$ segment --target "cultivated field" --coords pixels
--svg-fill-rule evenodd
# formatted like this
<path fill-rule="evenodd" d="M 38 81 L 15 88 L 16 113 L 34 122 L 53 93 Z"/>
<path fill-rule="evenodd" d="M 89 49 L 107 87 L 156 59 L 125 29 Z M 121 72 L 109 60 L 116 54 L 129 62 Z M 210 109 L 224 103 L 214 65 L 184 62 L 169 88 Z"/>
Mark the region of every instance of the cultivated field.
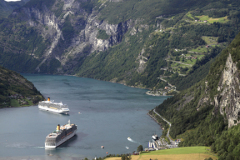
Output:
<path fill-rule="evenodd" d="M 156 151 L 148 152 L 141 153 L 140 155 L 135 155 L 131 156 L 133 160 L 173 160 L 203 160 L 210 157 L 214 160 L 218 159 L 217 158 L 217 157 L 210 153 L 210 148 L 208 147 L 183 147 L 179 148 L 169 149 Z M 107 160 L 121 160 L 121 157 L 110 157 L 112 158 L 107 158 Z"/>

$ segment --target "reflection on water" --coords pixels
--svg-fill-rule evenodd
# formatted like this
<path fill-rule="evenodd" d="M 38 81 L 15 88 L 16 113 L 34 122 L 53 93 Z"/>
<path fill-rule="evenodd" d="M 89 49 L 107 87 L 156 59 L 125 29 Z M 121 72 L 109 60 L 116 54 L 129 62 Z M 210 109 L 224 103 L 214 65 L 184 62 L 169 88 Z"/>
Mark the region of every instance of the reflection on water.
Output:
<path fill-rule="evenodd" d="M 0 159 L 4 159 L 4 157 L 12 157 L 8 159 L 83 159 L 86 157 L 93 159 L 95 156 L 100 157 L 106 156 L 106 151 L 110 154 L 117 154 L 130 153 L 136 150 L 139 145 L 143 145 L 144 148 L 148 146 L 148 142 L 151 138 L 152 134 L 156 133 L 160 136 L 162 132 L 158 124 L 153 121 L 146 113 L 150 110 L 161 103 L 166 97 L 156 97 L 145 95 L 146 90 L 127 87 L 123 85 L 89 79 L 70 76 L 33 75 L 24 75 L 28 80 L 32 81 L 35 86 L 45 97 L 49 97 L 56 102 L 62 102 L 68 105 L 70 110 L 69 115 L 56 114 L 39 110 L 37 106 L 18 108 L 1 109 L 0 114 L 0 125 L 2 129 L 0 131 Z M 67 123 L 69 119 L 78 126 L 77 135 L 65 143 L 54 150 L 45 150 L 44 145 L 45 139 L 47 135 L 56 129 L 57 124 L 63 125 Z M 134 143 L 126 139 L 130 136 Z M 105 149 L 100 149 L 102 145 Z"/>

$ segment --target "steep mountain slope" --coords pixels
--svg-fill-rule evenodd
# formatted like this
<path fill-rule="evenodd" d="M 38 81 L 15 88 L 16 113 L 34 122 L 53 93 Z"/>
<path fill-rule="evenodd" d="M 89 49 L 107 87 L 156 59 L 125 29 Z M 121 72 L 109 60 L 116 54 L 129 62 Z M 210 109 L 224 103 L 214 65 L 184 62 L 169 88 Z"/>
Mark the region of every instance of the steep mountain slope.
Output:
<path fill-rule="evenodd" d="M 0 66 L 0 108 L 3 107 L 10 107 L 23 106 L 27 106 L 32 105 L 38 103 L 38 101 L 43 100 L 44 98 L 41 94 L 34 86 L 34 85 L 19 74 L 13 71 L 8 70 Z"/>
<path fill-rule="evenodd" d="M 194 64 L 204 56 L 209 54 L 217 46 L 221 49 L 234 38 L 236 34 L 240 31 L 239 10 L 240 3 L 233 0 L 226 1 L 224 0 L 199 1 L 193 0 L 174 0 L 170 1 L 164 0 L 148 0 L 144 1 L 134 0 L 59 0 L 32 0 L 13 12 L 8 19 L 1 19 L 0 24 L 0 64 L 7 68 L 20 72 L 34 72 L 56 74 L 71 74 L 122 83 L 133 86 L 156 89 L 163 88 L 169 84 L 162 79 L 164 78 L 170 80 L 176 78 L 176 76 L 185 76 L 191 69 Z M 194 81 L 190 86 L 196 82 Z"/>
<path fill-rule="evenodd" d="M 175 96 L 168 99 L 156 108 L 156 111 L 162 115 L 172 123 L 170 134 L 173 138 L 180 137 L 184 138 L 184 141 L 180 143 L 180 146 L 203 145 L 213 145 L 213 151 L 217 151 L 219 155 L 225 160 L 229 152 L 234 158 L 239 154 L 235 154 L 239 148 L 236 144 L 232 145 L 230 149 L 226 149 L 226 146 L 222 145 L 225 142 L 219 137 L 224 131 L 224 134 L 228 134 L 226 130 L 230 129 L 240 123 L 240 114 L 239 97 L 240 91 L 239 87 L 240 71 L 240 34 L 238 34 L 228 47 L 222 51 L 210 68 L 208 75 L 201 81 L 190 88 L 181 92 Z M 235 139 L 237 144 L 240 142 L 238 139 Z M 231 153 L 234 150 L 234 154 Z"/>
<path fill-rule="evenodd" d="M 1 13 L 0 11 L 0 16 L 3 17 L 7 14 L 9 13 L 10 14 L 12 10 L 11 9 L 4 0 L 1 0 L 0 3 L 0 9 Z"/>
<path fill-rule="evenodd" d="M 22 6 L 27 2 L 30 0 L 25 0 L 14 2 L 7 2 L 3 0 L 0 0 L 0 18 L 2 18 L 6 17 L 11 14 L 13 10 Z"/>

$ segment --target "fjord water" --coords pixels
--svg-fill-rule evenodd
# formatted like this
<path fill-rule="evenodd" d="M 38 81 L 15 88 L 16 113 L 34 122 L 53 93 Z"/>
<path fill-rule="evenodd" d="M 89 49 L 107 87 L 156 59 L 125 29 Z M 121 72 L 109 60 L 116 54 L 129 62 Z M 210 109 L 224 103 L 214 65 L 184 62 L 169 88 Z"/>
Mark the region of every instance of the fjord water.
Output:
<path fill-rule="evenodd" d="M 70 110 L 70 115 L 65 115 L 55 114 L 39 110 L 36 106 L 17 108 L 6 108 L 0 110 L 0 158 L 10 157 L 14 159 L 23 158 L 54 159 L 70 159 L 77 158 L 81 159 L 85 157 L 91 158 L 106 156 L 106 151 L 109 154 L 116 154 L 131 153 L 136 150 L 140 143 L 144 148 L 148 147 L 148 143 L 151 139 L 152 134 L 156 134 L 161 135 L 162 131 L 159 125 L 152 120 L 146 113 L 164 101 L 168 97 L 158 97 L 150 96 L 145 94 L 146 90 L 128 87 L 120 84 L 113 83 L 91 79 L 68 76 L 40 75 L 23 74 L 23 76 L 33 83 L 38 90 L 43 94 L 45 98 L 49 97 L 56 102 L 62 102 L 68 105 Z M 69 119 L 78 126 L 77 135 L 67 142 L 56 149 L 52 150 L 45 150 L 44 145 L 45 138 L 48 134 L 56 129 L 57 124 L 66 124 Z M 127 140 L 129 136 L 133 141 Z M 101 145 L 106 148 L 101 149 Z"/>

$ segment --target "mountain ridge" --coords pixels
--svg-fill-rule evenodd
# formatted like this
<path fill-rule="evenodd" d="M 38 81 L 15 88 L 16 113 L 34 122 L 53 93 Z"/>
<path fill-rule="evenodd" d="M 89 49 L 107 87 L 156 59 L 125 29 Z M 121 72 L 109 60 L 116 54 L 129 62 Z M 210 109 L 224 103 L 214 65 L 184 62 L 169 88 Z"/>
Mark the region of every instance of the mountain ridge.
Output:
<path fill-rule="evenodd" d="M 238 34 L 229 46 L 220 53 L 216 58 L 215 62 L 212 63 L 208 74 L 205 78 L 188 89 L 182 91 L 178 94 L 166 100 L 156 108 L 156 111 L 162 115 L 172 123 L 170 134 L 172 138 L 183 138 L 184 140 L 178 146 L 191 146 L 200 145 L 213 146 L 212 150 L 218 153 L 219 159 L 224 159 L 228 156 L 237 157 L 237 155 L 232 153 L 232 151 L 237 149 L 237 145 L 233 145 L 231 150 L 226 149 L 221 145 L 219 144 L 221 140 L 220 137 L 228 135 L 239 127 L 239 105 L 238 98 L 240 93 L 239 86 L 239 77 L 240 70 L 239 66 L 240 62 L 239 54 L 240 34 Z M 236 143 L 240 141 L 237 139 Z M 224 149 L 223 153 L 221 149 Z M 150 113 L 154 115 L 151 111 Z"/>
<path fill-rule="evenodd" d="M 0 64 L 7 68 L 20 72 L 31 73 L 64 74 L 74 75 L 122 83 L 131 86 L 151 89 L 156 90 L 167 87 L 171 88 L 166 82 L 162 81 L 159 77 L 163 76 L 167 77 L 169 82 L 177 76 L 183 76 L 188 74 L 197 60 L 207 55 L 217 46 L 221 49 L 225 47 L 228 42 L 232 40 L 239 30 L 238 16 L 238 2 L 232 1 L 191 1 L 196 3 L 191 3 L 185 0 L 168 2 L 164 0 L 158 1 L 107 1 L 85 0 L 55 1 L 37 0 L 35 1 L 30 1 L 23 6 L 14 10 L 8 19 L 2 20 L 0 27 L 2 30 L 0 40 L 0 53 L 1 57 Z M 119 5 L 125 10 L 131 9 L 123 15 L 117 10 Z M 118 17 L 116 23 L 111 23 L 113 17 Z M 179 6 L 178 10 L 174 10 L 174 6 Z M 225 34 L 226 29 L 231 34 Z M 142 14 L 132 14 L 132 12 L 141 13 Z M 148 6 L 145 11 L 141 9 Z M 113 11 L 111 15 L 106 13 Z M 207 22 L 202 21 L 208 18 Z M 182 63 L 175 63 L 180 60 Z M 206 45 L 211 46 L 206 49 Z"/>

